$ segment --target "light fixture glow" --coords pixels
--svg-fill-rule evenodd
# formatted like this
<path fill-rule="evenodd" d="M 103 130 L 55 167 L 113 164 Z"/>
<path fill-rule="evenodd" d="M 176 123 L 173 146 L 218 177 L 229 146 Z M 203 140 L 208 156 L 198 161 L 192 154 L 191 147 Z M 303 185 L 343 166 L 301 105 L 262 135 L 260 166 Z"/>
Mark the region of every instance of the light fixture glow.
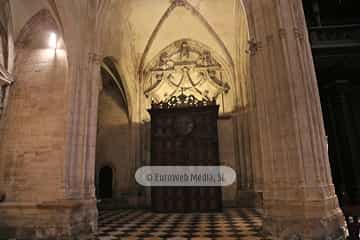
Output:
<path fill-rule="evenodd" d="M 50 32 L 49 43 L 49 47 L 55 49 L 57 48 L 57 34 L 52 32 L 51 34 Z"/>

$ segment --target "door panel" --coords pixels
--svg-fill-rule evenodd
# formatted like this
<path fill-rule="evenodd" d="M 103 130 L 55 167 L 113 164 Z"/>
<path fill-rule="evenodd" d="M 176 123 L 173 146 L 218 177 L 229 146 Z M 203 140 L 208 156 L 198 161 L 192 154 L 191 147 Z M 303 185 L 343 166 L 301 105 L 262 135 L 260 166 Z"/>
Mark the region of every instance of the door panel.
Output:
<path fill-rule="evenodd" d="M 193 107 L 177 109 L 152 109 L 149 111 L 151 115 L 151 165 L 170 166 L 182 165 L 187 166 L 195 165 L 202 166 L 217 166 L 220 164 L 219 159 L 219 153 L 217 127 L 218 106 L 197 107 Z M 159 212 L 199 212 L 220 211 L 222 207 L 221 191 L 221 187 L 152 187 L 151 191 L 152 203 L 152 210 Z"/>

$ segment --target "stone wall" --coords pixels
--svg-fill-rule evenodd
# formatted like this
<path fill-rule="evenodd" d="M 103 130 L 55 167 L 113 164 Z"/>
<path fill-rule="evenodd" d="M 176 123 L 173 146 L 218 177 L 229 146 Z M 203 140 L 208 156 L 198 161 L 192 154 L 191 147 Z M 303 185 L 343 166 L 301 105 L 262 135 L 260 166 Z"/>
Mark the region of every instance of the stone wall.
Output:
<path fill-rule="evenodd" d="M 90 231 L 95 228 L 91 221 L 97 217 L 95 203 L 91 201 L 72 201 L 64 199 L 65 193 L 65 173 L 64 168 L 66 157 L 68 102 L 68 66 L 66 50 L 62 48 L 56 50 L 49 47 L 48 42 L 50 32 L 59 32 L 49 12 L 43 10 L 33 17 L 20 34 L 17 43 L 14 76 L 15 82 L 11 87 L 6 114 L 4 114 L 2 121 L 0 149 L 0 189 L 5 193 L 5 199 L 0 205 L 0 236 L 6 238 L 16 237 L 18 239 L 54 239 L 61 236 L 64 240 L 75 235 Z M 90 206 L 93 211 L 86 211 Z"/>
<path fill-rule="evenodd" d="M 1 144 L 0 158 L 5 162 L 3 171 L 7 200 L 26 201 L 35 202 L 53 200 L 63 195 L 63 164 L 65 156 L 65 123 L 66 109 L 64 103 L 66 99 L 65 87 L 66 83 L 66 56 L 64 51 L 60 50 L 56 53 L 51 49 L 23 49 L 18 55 L 15 73 L 16 83 L 13 84 L 7 113 L 2 132 L 3 140 Z"/>

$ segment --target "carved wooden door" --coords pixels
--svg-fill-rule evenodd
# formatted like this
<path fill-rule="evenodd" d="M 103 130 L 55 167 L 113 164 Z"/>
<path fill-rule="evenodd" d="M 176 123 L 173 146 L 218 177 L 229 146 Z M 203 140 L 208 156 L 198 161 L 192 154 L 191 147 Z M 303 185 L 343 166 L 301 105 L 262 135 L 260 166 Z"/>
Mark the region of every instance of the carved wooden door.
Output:
<path fill-rule="evenodd" d="M 219 166 L 218 136 L 217 129 L 218 106 L 214 104 L 209 106 L 186 107 L 176 108 L 164 108 L 153 106 L 150 111 L 151 117 L 151 164 L 162 166 Z M 152 187 L 151 191 L 152 205 L 152 210 L 159 212 L 197 212 L 220 211 L 222 206 L 221 187 Z"/>

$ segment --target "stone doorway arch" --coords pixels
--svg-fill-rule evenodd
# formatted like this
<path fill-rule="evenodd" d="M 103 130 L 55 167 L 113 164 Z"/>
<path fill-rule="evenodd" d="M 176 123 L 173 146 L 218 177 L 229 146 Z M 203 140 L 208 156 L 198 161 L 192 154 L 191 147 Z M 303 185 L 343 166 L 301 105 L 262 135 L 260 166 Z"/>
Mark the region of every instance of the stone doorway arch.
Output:
<path fill-rule="evenodd" d="M 113 189 L 112 189 L 114 178 L 113 169 L 109 166 L 104 166 L 100 169 L 99 174 L 99 182 L 98 197 L 101 199 L 107 199 L 112 198 L 113 194 Z"/>

